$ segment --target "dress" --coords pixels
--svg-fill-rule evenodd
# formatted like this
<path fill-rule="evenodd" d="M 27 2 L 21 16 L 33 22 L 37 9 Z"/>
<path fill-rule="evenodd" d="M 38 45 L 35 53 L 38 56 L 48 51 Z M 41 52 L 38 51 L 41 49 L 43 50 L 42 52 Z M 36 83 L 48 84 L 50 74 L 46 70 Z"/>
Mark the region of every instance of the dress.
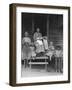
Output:
<path fill-rule="evenodd" d="M 54 49 L 54 45 L 53 47 L 52 45 L 48 47 L 48 52 L 45 54 L 50 57 L 50 62 L 51 60 L 51 59 L 54 54 L 55 50 Z"/>
<path fill-rule="evenodd" d="M 35 48 L 34 46 L 30 46 L 31 51 L 31 55 L 32 59 L 34 57 L 36 57 Z"/>
<path fill-rule="evenodd" d="M 36 53 L 44 52 L 44 47 L 42 39 L 42 34 L 41 33 L 35 32 L 33 38 L 34 38 L 34 42 L 36 47 Z"/>
<path fill-rule="evenodd" d="M 29 44 L 30 46 L 31 40 L 29 37 L 24 37 L 22 41 L 22 59 L 30 59 L 31 55 L 31 50 Z"/>
<path fill-rule="evenodd" d="M 60 58 L 64 57 L 63 56 L 63 51 L 61 50 L 55 50 L 55 57 Z"/>
<path fill-rule="evenodd" d="M 38 39 L 36 38 L 42 37 L 42 34 L 37 32 L 35 32 L 33 37 L 34 41 Z"/>
<path fill-rule="evenodd" d="M 47 39 L 43 39 L 43 42 L 45 50 L 48 50 L 48 43 Z"/>
<path fill-rule="evenodd" d="M 44 52 L 44 46 L 43 42 L 41 38 L 37 38 L 37 40 L 35 42 L 36 49 L 36 53 Z"/>

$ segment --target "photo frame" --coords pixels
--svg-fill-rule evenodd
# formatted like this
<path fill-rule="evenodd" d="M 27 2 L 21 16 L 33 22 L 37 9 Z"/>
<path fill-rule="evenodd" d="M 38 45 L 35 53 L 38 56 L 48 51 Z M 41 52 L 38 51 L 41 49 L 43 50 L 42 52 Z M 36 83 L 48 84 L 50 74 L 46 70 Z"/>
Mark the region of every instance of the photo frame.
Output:
<path fill-rule="evenodd" d="M 26 4 L 12 3 L 14 4 L 10 4 L 9 8 L 10 8 L 10 46 L 10 64 L 9 62 L 10 68 L 10 72 L 9 76 L 10 76 L 9 80 L 9 84 L 12 86 L 23 86 L 38 85 L 55 84 L 66 83 L 70 83 L 70 7 L 62 6 L 58 6 L 42 5 Z"/>

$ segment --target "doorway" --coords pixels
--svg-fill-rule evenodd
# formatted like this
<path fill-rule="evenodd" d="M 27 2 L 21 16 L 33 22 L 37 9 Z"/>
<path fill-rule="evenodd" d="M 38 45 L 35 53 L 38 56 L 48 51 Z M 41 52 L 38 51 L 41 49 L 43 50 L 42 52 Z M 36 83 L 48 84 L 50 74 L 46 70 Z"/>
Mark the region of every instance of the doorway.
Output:
<path fill-rule="evenodd" d="M 40 33 L 41 31 L 42 36 L 47 36 L 47 15 L 43 14 L 27 13 L 22 13 L 22 37 L 24 37 L 24 32 L 27 31 L 32 39 L 33 34 L 36 32 L 36 28 L 40 28 Z"/>
<path fill-rule="evenodd" d="M 46 17 L 47 19 L 46 15 L 40 14 L 35 14 L 34 17 L 34 30 L 35 28 L 34 33 L 36 30 L 36 28 L 40 28 L 40 33 L 41 31 L 42 36 L 46 36 L 47 35 L 47 31 L 46 24 L 47 20 Z"/>

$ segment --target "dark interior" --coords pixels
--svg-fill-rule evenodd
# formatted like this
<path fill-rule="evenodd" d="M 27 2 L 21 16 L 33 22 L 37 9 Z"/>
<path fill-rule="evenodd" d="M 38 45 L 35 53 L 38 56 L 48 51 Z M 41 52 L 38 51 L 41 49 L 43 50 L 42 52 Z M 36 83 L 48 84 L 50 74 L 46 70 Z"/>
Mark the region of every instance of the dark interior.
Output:
<path fill-rule="evenodd" d="M 41 34 L 42 32 L 42 36 L 47 36 L 48 38 L 48 42 L 53 41 L 53 42 L 55 46 L 58 45 L 63 46 L 63 15 L 58 14 L 60 15 L 54 14 L 44 14 L 30 13 L 22 13 L 22 25 L 21 23 L 22 27 L 22 39 L 24 36 L 24 32 L 27 31 L 28 31 L 29 35 L 31 38 L 32 39 L 33 39 L 33 35 L 36 30 L 37 27 L 41 28 L 40 29 Z"/>

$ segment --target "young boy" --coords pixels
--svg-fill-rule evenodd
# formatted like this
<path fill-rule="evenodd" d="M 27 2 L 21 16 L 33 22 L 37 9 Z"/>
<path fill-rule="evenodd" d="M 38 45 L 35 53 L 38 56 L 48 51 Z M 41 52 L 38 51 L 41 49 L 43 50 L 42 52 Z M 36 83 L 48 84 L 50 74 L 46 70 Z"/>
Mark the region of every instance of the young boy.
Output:
<path fill-rule="evenodd" d="M 62 74 L 63 70 L 62 71 L 63 67 L 63 52 L 60 46 L 57 46 L 55 52 L 55 63 L 56 67 L 55 65 L 56 69 L 55 67 L 56 71 L 57 72 L 61 72 Z"/>

